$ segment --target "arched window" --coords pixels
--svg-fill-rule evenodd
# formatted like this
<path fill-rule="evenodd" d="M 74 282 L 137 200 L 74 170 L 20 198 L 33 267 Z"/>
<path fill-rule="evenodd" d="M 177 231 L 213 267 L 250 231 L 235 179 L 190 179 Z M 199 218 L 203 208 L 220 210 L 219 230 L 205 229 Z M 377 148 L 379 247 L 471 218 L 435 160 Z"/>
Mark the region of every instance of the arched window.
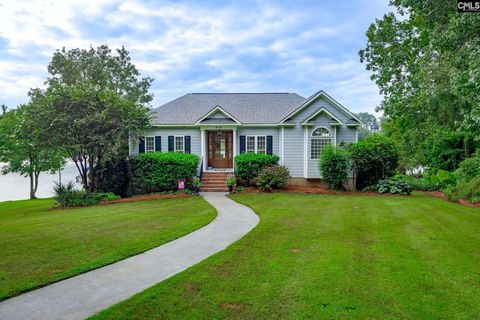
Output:
<path fill-rule="evenodd" d="M 314 129 L 311 136 L 311 148 L 310 146 L 311 159 L 319 159 L 322 151 L 325 147 L 325 146 L 333 144 L 332 143 L 332 137 L 331 131 L 324 127 L 320 127 L 315 129 Z"/>

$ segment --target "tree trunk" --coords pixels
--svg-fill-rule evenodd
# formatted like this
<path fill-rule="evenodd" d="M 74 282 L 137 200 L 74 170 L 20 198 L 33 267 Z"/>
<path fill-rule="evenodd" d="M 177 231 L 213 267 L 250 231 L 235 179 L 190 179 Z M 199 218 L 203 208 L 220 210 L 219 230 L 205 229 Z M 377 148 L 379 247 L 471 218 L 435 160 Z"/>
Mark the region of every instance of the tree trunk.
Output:
<path fill-rule="evenodd" d="M 30 199 L 36 199 L 36 189 L 34 185 L 35 183 L 34 179 L 34 175 L 33 173 L 29 173 L 30 183 Z"/>

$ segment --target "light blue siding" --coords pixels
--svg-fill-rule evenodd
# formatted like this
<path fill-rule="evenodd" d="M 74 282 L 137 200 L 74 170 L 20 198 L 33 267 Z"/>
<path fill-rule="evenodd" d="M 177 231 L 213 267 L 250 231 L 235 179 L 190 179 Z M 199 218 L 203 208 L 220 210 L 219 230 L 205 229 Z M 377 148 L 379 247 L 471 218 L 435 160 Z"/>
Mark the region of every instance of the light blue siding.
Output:
<path fill-rule="evenodd" d="M 355 127 L 348 127 L 344 125 L 337 129 L 337 143 L 338 145 L 343 142 L 346 143 L 352 143 L 356 142 L 357 134 L 356 136 L 357 128 Z"/>
<path fill-rule="evenodd" d="M 272 144 L 273 148 L 272 152 L 276 155 L 280 156 L 279 149 L 280 141 L 279 137 L 279 133 L 280 129 L 277 127 L 273 127 L 269 128 L 267 127 L 263 128 L 259 127 L 237 127 L 236 150 L 237 156 L 240 152 L 240 136 L 256 135 L 267 136 L 272 136 Z"/>
<path fill-rule="evenodd" d="M 345 124 L 350 119 L 343 111 L 334 106 L 323 98 L 319 98 L 313 103 L 302 110 L 292 117 L 289 121 L 295 123 L 295 127 L 285 127 L 284 163 L 290 171 L 292 177 L 304 177 L 304 129 L 300 124 L 311 116 L 319 109 L 324 108 Z M 323 112 L 308 122 L 313 122 L 315 126 L 308 127 L 307 150 L 307 165 L 308 169 L 307 178 L 320 178 L 318 166 L 318 160 L 310 159 L 310 139 L 312 131 L 319 126 L 323 126 L 330 130 L 335 135 L 335 128 L 329 124 L 330 120 L 330 116 Z M 337 128 L 337 145 L 342 141 L 348 143 L 356 141 L 356 128 L 347 128 L 346 125 L 342 125 Z"/>
<path fill-rule="evenodd" d="M 187 136 L 191 136 L 191 153 L 196 155 L 201 156 L 201 147 L 200 128 L 152 128 L 144 130 L 141 136 L 161 136 L 161 148 L 162 152 L 168 152 L 168 136 L 182 135 Z M 130 154 L 138 154 L 138 150 L 139 146 L 138 141 L 130 141 Z"/>
<path fill-rule="evenodd" d="M 304 155 L 304 129 L 298 124 L 294 127 L 284 127 L 284 165 L 289 169 L 291 177 L 303 177 L 304 175 L 303 169 Z"/>

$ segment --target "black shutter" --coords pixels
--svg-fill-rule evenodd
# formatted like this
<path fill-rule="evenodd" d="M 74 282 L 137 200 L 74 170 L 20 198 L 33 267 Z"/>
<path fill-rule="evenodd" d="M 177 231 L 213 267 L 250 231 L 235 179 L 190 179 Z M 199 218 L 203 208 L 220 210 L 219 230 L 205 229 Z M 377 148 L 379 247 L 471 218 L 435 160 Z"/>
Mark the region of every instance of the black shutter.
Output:
<path fill-rule="evenodd" d="M 268 155 L 272 155 L 273 153 L 273 137 L 271 136 L 267 136 L 267 153 Z"/>
<path fill-rule="evenodd" d="M 142 135 L 140 138 L 139 136 L 139 153 L 145 153 L 145 139 Z"/>
<path fill-rule="evenodd" d="M 191 152 L 191 138 L 190 136 L 186 136 L 184 137 L 185 149 L 185 153 L 190 154 Z"/>
<path fill-rule="evenodd" d="M 161 152 L 161 136 L 155 136 L 155 151 L 157 152 Z"/>
<path fill-rule="evenodd" d="M 168 150 L 169 152 L 173 152 L 174 150 L 174 136 L 168 136 Z"/>
<path fill-rule="evenodd" d="M 246 137 L 244 136 L 240 136 L 240 154 L 245 153 L 246 149 Z"/>

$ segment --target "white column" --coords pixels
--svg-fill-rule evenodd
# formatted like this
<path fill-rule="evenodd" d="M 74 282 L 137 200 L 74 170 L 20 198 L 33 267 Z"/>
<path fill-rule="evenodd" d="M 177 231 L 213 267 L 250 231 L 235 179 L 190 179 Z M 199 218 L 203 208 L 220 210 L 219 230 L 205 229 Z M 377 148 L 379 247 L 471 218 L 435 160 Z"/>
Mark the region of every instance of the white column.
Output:
<path fill-rule="evenodd" d="M 337 144 L 337 126 L 334 126 L 334 145 L 336 148 Z"/>
<path fill-rule="evenodd" d="M 284 128 L 282 125 L 280 135 L 280 142 L 279 146 L 280 152 L 280 164 L 283 165 L 285 164 L 284 159 Z"/>
<path fill-rule="evenodd" d="M 232 164 L 233 162 L 233 168 L 235 168 L 235 159 L 234 161 L 236 154 L 237 139 L 236 136 L 237 136 L 236 133 L 236 128 L 233 128 L 233 159 Z"/>
<path fill-rule="evenodd" d="M 308 178 L 308 128 L 306 125 L 304 128 L 304 178 Z"/>
<path fill-rule="evenodd" d="M 202 131 L 200 132 L 201 138 L 201 155 L 203 163 L 203 171 L 207 170 L 206 169 L 207 157 L 205 138 L 206 133 L 205 129 L 201 128 L 200 130 Z"/>

